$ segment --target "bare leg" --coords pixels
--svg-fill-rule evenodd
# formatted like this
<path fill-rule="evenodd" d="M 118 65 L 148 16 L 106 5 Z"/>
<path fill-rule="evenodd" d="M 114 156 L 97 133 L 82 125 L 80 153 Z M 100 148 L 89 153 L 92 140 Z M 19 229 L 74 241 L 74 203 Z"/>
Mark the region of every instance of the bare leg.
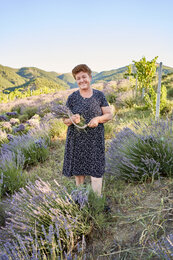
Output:
<path fill-rule="evenodd" d="M 102 178 L 96 178 L 91 176 L 91 185 L 94 192 L 95 192 L 100 196 L 101 196 L 102 186 Z"/>
<path fill-rule="evenodd" d="M 79 176 L 75 176 L 76 184 L 76 186 L 78 186 L 82 184 L 84 184 L 85 176 L 81 175 Z"/>

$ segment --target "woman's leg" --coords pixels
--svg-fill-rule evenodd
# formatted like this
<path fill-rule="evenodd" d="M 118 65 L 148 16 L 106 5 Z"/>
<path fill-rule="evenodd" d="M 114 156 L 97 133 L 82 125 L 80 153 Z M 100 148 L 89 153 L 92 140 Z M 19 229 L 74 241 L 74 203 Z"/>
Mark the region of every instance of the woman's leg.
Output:
<path fill-rule="evenodd" d="M 76 186 L 78 186 L 82 184 L 84 184 L 85 176 L 81 175 L 79 176 L 75 176 L 76 184 Z"/>
<path fill-rule="evenodd" d="M 95 192 L 100 196 L 101 196 L 102 186 L 102 178 L 96 178 L 91 176 L 91 185 L 94 192 Z"/>

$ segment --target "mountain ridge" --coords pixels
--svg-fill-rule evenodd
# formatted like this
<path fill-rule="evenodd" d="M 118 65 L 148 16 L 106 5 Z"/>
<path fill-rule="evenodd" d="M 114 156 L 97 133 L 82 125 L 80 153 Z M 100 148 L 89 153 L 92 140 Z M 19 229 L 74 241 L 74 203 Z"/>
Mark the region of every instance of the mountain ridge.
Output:
<path fill-rule="evenodd" d="M 13 91 L 17 88 L 18 89 L 27 90 L 32 88 L 37 89 L 44 87 L 50 87 L 54 89 L 67 89 L 76 88 L 77 86 L 76 82 L 71 73 L 59 73 L 54 71 L 50 71 L 50 72 L 40 69 L 36 67 L 29 67 L 13 68 L 6 66 L 0 65 L 0 91 L 9 92 Z M 127 70 L 127 66 L 122 67 L 115 69 L 98 72 L 93 71 L 92 76 L 92 80 L 91 84 L 102 83 L 107 83 L 111 81 L 115 81 L 120 80 L 124 78 L 124 74 Z M 168 66 L 163 66 L 162 74 L 165 75 L 173 73 L 173 68 Z"/>

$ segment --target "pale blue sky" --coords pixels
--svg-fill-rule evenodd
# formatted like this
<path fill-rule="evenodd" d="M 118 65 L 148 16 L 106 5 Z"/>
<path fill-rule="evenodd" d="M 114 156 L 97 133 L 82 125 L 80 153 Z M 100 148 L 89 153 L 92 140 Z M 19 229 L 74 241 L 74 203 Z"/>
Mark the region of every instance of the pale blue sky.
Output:
<path fill-rule="evenodd" d="M 48 71 L 65 72 L 70 72 L 75 65 L 82 63 L 86 63 L 93 70 L 97 72 L 114 69 L 128 65 L 133 60 L 138 60 L 144 56 L 149 60 L 159 55 L 158 62 L 162 61 L 164 65 L 173 66 L 173 0 L 118 0 L 70 0 L 0 0 L 0 64 L 16 68 L 27 66 L 34 66 Z"/>

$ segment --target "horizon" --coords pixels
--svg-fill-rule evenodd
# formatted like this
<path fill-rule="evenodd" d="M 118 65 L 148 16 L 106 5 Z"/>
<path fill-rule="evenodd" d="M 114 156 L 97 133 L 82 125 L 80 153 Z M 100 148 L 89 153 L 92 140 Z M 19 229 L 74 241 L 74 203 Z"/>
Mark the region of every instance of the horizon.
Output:
<path fill-rule="evenodd" d="M 32 66 L 28 67 L 29 66 L 19 67 L 17 68 L 16 66 L 15 68 L 10 66 L 0 64 L 0 65 L 4 67 L 8 67 L 12 69 L 16 69 L 27 68 L 34 68 L 46 71 L 47 72 L 54 72 L 61 75 L 62 73 L 62 75 L 64 74 L 68 74 L 68 73 L 72 74 L 72 72 L 68 71 L 70 72 L 62 72 L 61 74 L 61 72 L 50 70 L 52 71 L 48 70 L 45 70 L 41 68 Z M 132 65 L 132 63 L 121 67 L 115 68 L 109 70 L 95 71 L 92 70 L 92 72 L 100 73 L 108 71 L 121 69 L 130 65 Z M 165 65 L 167 64 L 163 64 L 161 65 L 169 68 L 172 68 L 173 70 L 173 67 L 169 66 Z M 159 65 L 161 63 L 157 62 L 155 63 Z"/>
<path fill-rule="evenodd" d="M 110 0 L 106 2 L 103 0 L 82 2 L 78 0 L 71 1 L 67 0 L 63 2 L 59 0 L 41 0 L 25 2 L 21 0 L 12 1 L 11 0 L 1 2 L 0 19 L 1 23 L 0 62 L 4 66 L 15 68 L 28 67 L 35 67 L 47 71 L 54 71 L 58 73 L 71 73 L 72 68 L 79 64 L 84 63 L 88 65 L 92 70 L 97 72 L 108 71 L 128 66 L 124 64 L 131 64 L 133 60 L 139 61 L 144 55 L 148 61 L 158 55 L 158 63 L 162 62 L 164 66 L 173 67 L 173 37 L 172 33 L 173 21 L 172 16 L 173 2 L 170 0 L 163 1 L 159 0 L 143 0 L 139 2 L 136 0 L 129 1 L 125 0 L 122 2 Z"/>

